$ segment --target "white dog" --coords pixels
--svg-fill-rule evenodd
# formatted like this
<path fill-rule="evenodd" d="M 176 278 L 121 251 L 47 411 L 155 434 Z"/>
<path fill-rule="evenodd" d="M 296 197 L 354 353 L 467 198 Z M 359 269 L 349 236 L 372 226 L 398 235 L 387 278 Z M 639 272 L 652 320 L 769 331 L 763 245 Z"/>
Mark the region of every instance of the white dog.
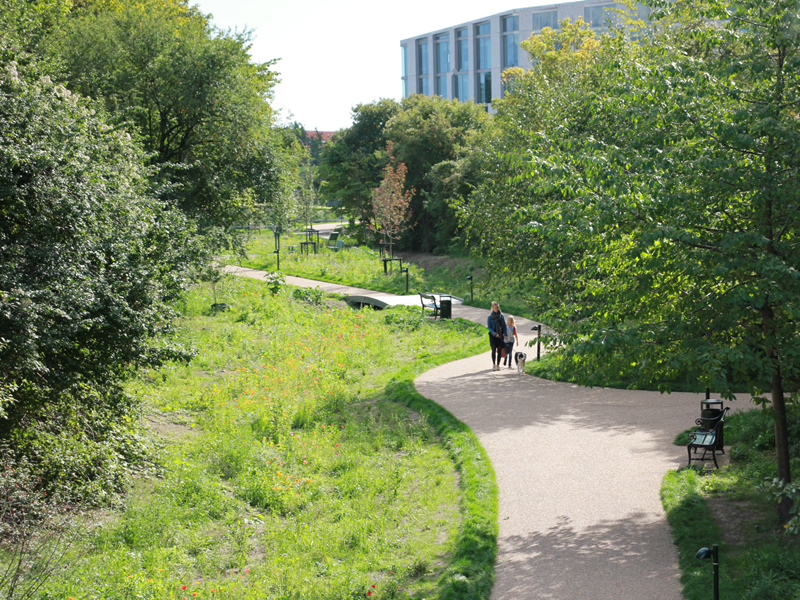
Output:
<path fill-rule="evenodd" d="M 519 351 L 515 353 L 514 357 L 517 368 L 518 374 L 524 373 L 525 369 L 525 364 L 527 357 L 525 353 Z"/>

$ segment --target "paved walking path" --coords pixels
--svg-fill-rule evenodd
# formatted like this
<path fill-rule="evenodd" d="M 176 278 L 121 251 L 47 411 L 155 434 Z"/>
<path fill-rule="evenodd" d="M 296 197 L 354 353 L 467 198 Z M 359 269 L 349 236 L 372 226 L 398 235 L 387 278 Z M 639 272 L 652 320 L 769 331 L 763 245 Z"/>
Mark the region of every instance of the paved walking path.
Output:
<path fill-rule="evenodd" d="M 665 472 L 687 464 L 685 448 L 672 445 L 674 435 L 691 425 L 698 416 L 703 395 L 683 393 L 666 395 L 650 392 L 589 388 L 517 375 L 516 370 L 492 371 L 487 335 L 487 353 L 434 368 L 418 377 L 414 384 L 420 393 L 446 408 L 472 429 L 491 459 L 499 489 L 499 533 L 495 583 L 491 599 L 616 600 L 678 600 L 682 599 L 676 551 L 660 500 L 660 485 Z M 354 295 L 364 290 L 287 276 L 287 283 Z M 487 310 L 455 304 L 452 315 L 486 325 Z M 516 319 L 521 342 L 530 340 L 533 321 Z M 260 277 L 257 272 L 240 271 L 240 275 Z M 525 348 L 529 357 L 535 358 L 535 348 Z"/>

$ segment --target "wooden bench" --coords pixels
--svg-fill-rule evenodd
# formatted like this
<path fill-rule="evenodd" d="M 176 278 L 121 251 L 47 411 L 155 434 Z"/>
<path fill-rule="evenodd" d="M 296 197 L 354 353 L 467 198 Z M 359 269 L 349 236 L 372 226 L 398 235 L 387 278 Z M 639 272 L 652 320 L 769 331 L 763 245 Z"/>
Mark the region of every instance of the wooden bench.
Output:
<path fill-rule="evenodd" d="M 699 418 L 695 421 L 698 426 L 694 432 L 689 433 L 689 443 L 687 447 L 689 462 L 691 466 L 692 459 L 692 455 L 697 453 L 698 448 L 703 450 L 703 455 L 699 458 L 695 457 L 696 461 L 713 460 L 715 467 L 719 468 L 716 457 L 716 452 L 718 451 L 724 454 L 723 440 L 723 434 L 724 420 L 730 407 L 726 407 L 721 414 L 713 418 Z M 705 458 L 709 450 L 711 453 L 711 459 Z"/>
<path fill-rule="evenodd" d="M 426 308 L 434 311 L 433 318 L 435 319 L 439 316 L 441 308 L 440 301 L 442 298 L 453 299 L 449 294 L 436 294 L 438 295 L 431 294 L 419 293 L 422 309 L 422 315 L 424 316 L 424 312 Z"/>

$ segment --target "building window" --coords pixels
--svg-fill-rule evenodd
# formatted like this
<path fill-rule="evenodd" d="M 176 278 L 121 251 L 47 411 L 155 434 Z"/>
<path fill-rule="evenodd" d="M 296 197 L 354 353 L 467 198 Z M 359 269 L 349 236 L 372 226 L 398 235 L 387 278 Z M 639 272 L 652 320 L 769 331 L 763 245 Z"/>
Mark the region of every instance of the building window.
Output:
<path fill-rule="evenodd" d="M 539 12 L 533 14 L 533 31 L 539 31 L 546 27 L 553 29 L 558 29 L 558 21 L 557 17 L 558 13 L 555 9 L 552 11 Z"/>
<path fill-rule="evenodd" d="M 435 47 L 435 66 L 437 75 L 435 81 L 435 93 L 444 98 L 448 98 L 447 83 L 448 75 L 450 71 L 450 51 L 449 34 L 444 34 L 436 35 L 434 39 Z"/>
<path fill-rule="evenodd" d="M 418 77 L 417 84 L 417 94 L 430 95 L 430 88 L 429 77 L 426 76 L 422 77 Z"/>
<path fill-rule="evenodd" d="M 487 104 L 491 102 L 491 71 L 481 72 L 477 74 L 477 102 Z"/>
<path fill-rule="evenodd" d="M 467 71 L 469 70 L 468 35 L 467 29 L 463 28 L 456 30 L 456 70 L 460 72 Z"/>
<path fill-rule="evenodd" d="M 491 69 L 491 47 L 490 26 L 489 22 L 475 25 L 476 45 L 476 66 L 478 70 Z"/>
<path fill-rule="evenodd" d="M 429 64 L 428 41 L 429 40 L 426 39 L 417 41 L 417 75 L 429 75 Z"/>
<path fill-rule="evenodd" d="M 502 18 L 503 40 L 503 68 L 515 67 L 519 65 L 519 59 L 518 55 L 519 47 L 519 36 L 517 32 L 519 27 L 519 16 L 507 16 Z"/>
<path fill-rule="evenodd" d="M 450 70 L 450 53 L 449 34 L 442 34 L 435 37 L 436 61 L 437 73 L 448 73 Z"/>
<path fill-rule="evenodd" d="M 481 103 L 487 103 L 491 101 L 491 68 L 492 64 L 491 55 L 491 31 L 489 22 L 485 22 L 474 25 L 475 41 L 475 64 L 477 69 L 476 82 L 476 102 Z"/>
<path fill-rule="evenodd" d="M 437 75 L 435 79 L 435 94 L 444 98 L 448 98 L 447 91 L 447 83 L 448 75 Z"/>
<path fill-rule="evenodd" d="M 519 17 L 516 15 L 510 15 L 502 18 L 503 28 L 503 32 L 505 33 L 518 31 L 519 27 Z"/>
<path fill-rule="evenodd" d="M 584 20 L 591 28 L 599 28 L 606 27 L 609 20 L 612 20 L 614 13 L 606 9 L 615 8 L 612 3 L 604 5 L 588 6 L 584 8 Z"/>
<path fill-rule="evenodd" d="M 469 100 L 469 75 L 466 73 L 459 73 L 454 76 L 453 89 L 454 97 L 460 101 L 465 102 Z"/>

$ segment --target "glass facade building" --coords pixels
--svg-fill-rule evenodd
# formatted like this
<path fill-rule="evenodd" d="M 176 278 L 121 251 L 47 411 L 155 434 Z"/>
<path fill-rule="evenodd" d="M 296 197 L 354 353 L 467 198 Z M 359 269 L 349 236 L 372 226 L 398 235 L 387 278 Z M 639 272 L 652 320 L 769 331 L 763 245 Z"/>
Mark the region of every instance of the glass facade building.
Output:
<path fill-rule="evenodd" d="M 611 19 L 618 19 L 616 10 L 626 10 L 625 4 L 606 0 L 583 0 L 577 1 L 517 9 L 401 40 L 402 56 L 402 97 L 416 93 L 479 103 L 489 106 L 493 98 L 501 97 L 504 93 L 502 73 L 505 69 L 517 67 L 528 69 L 532 67 L 528 54 L 520 49 L 520 42 L 548 27 L 558 29 L 560 22 L 567 18 L 574 22 L 581 19 L 599 32 L 607 27 Z M 634 17 L 646 18 L 650 11 L 645 5 L 636 4 Z"/>

